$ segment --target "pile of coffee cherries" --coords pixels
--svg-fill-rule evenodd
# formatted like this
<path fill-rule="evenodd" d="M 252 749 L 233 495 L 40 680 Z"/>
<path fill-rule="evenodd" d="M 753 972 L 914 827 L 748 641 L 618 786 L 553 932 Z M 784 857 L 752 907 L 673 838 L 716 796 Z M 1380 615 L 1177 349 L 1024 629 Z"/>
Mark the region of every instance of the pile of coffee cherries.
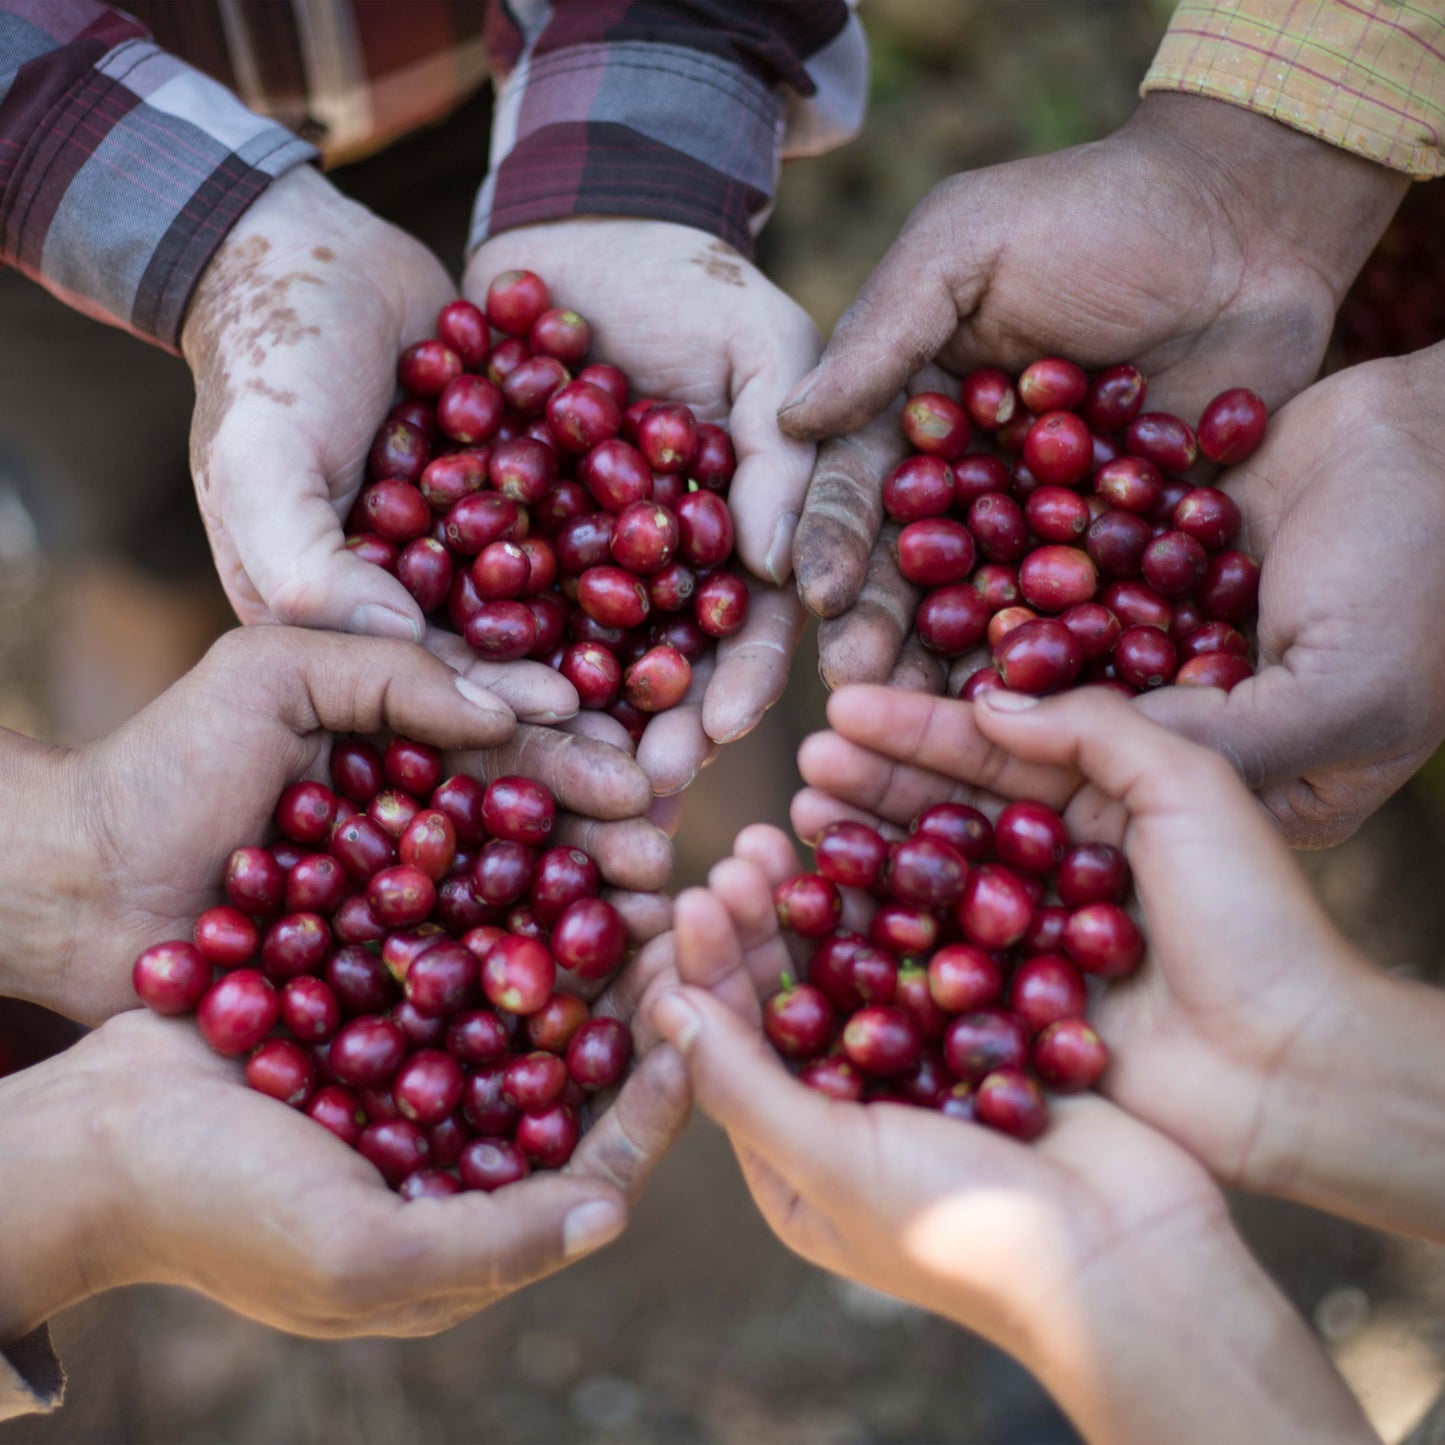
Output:
<path fill-rule="evenodd" d="M 737 463 L 727 434 L 680 403 L 631 397 L 628 378 L 614 366 L 585 363 L 591 341 L 588 323 L 577 312 L 553 307 L 545 281 L 529 271 L 511 271 L 493 281 L 483 310 L 461 299 L 439 313 L 436 337 L 411 345 L 400 357 L 396 374 L 404 396 L 374 438 L 364 485 L 346 522 L 347 544 L 360 556 L 395 574 L 425 613 L 447 621 L 479 655 L 492 662 L 535 659 L 556 668 L 576 686 L 583 708 L 606 709 L 638 738 L 649 716 L 675 706 L 688 690 L 693 662 L 744 625 L 750 601 L 746 584 L 730 567 L 735 531 L 725 495 Z"/>
<path fill-rule="evenodd" d="M 766 1036 L 809 1086 L 837 1099 L 910 1104 L 981 1123 L 1023 1140 L 1037 1138 L 1048 1122 L 1041 1083 L 1058 1092 L 1084 1091 L 1098 1080 L 1107 1065 L 1107 1047 L 1086 1021 L 1086 976 L 1115 979 L 1133 972 L 1142 961 L 1145 941 L 1125 905 L 1130 889 L 1130 870 L 1120 850 L 1103 843 L 1072 844 L 1060 815 L 1039 801 L 1015 801 L 994 822 L 966 804 L 940 803 L 919 814 L 908 837 L 891 844 L 874 828 L 853 820 L 833 823 L 814 847 L 816 869 L 779 884 L 774 899 L 780 926 L 813 944 L 804 983 L 787 981 L 764 1009 Z M 861 891 L 873 909 L 866 936 L 842 928 L 843 889 Z"/>
<path fill-rule="evenodd" d="M 999 369 L 981 368 L 963 378 L 960 402 L 938 392 L 914 396 L 903 409 L 902 427 L 915 452 L 887 477 L 882 495 L 887 514 L 903 527 L 895 543 L 900 572 L 924 591 L 913 625 L 924 647 L 949 660 L 976 654 L 979 664 L 961 683 L 964 699 L 994 687 L 1040 695 L 1087 683 L 1101 683 L 1130 696 L 1172 683 L 1230 688 L 1253 673 L 1245 627 L 1255 616 L 1260 566 L 1233 545 L 1242 517 L 1227 493 L 1184 480 L 1199 455 L 1223 465 L 1241 462 L 1260 444 L 1268 417 L 1262 399 L 1246 389 L 1227 390 L 1208 404 L 1196 430 L 1175 415 L 1143 411 L 1148 382 L 1136 367 L 1119 364 L 1090 377 L 1070 360 L 1046 357 L 1033 363 L 1015 380 Z M 975 432 L 992 440 L 988 451 L 967 451 Z"/>
<path fill-rule="evenodd" d="M 277 843 L 234 850 L 223 880 L 229 902 L 199 916 L 191 939 L 158 943 L 137 957 L 132 980 L 140 1000 L 161 1015 L 193 1012 L 207 1044 L 224 1056 L 244 1056 L 250 1086 L 301 1110 L 364 1155 L 407 1199 L 502 1187 L 538 1168 L 559 1169 L 574 1151 L 588 1097 L 619 1083 L 631 1059 L 631 1034 L 613 1017 L 593 1017 L 586 1001 L 558 978 L 560 968 L 584 986 L 606 978 L 623 963 L 629 945 L 625 921 L 600 894 L 599 868 L 584 850 L 547 844 L 556 816 L 556 801 L 542 785 L 522 777 L 499 778 L 485 788 L 465 774 L 443 778 L 441 756 L 430 747 L 398 737 L 383 752 L 362 738 L 338 741 L 330 758 L 334 790 L 312 780 L 291 784 L 276 803 Z"/>

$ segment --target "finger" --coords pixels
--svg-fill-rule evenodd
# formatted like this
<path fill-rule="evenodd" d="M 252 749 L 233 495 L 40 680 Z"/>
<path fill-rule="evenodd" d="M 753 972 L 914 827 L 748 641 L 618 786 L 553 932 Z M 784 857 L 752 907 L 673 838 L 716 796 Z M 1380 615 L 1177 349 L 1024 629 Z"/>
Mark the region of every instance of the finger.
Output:
<path fill-rule="evenodd" d="M 543 1277 L 615 1240 L 624 1230 L 628 1215 L 624 1194 L 604 1178 L 567 1172 L 532 1176 L 495 1193 L 469 1192 L 441 1201 L 393 1201 L 380 1229 L 361 1230 L 337 1221 L 338 1242 L 327 1246 L 337 1257 L 326 1271 L 346 1280 L 348 1292 L 419 1301 L 433 1296 L 516 1289 Z"/>
<path fill-rule="evenodd" d="M 704 693 L 701 720 L 707 736 L 719 744 L 731 743 L 751 731 L 785 690 L 792 658 L 805 625 L 805 613 L 794 591 L 755 584 L 750 587 L 749 614 L 742 629 L 719 644 L 715 669 Z"/>
<path fill-rule="evenodd" d="M 836 327 L 818 366 L 800 383 L 779 414 L 780 426 L 791 436 L 812 441 L 854 432 L 879 414 L 913 374 L 940 351 L 972 308 L 982 282 L 975 273 L 961 289 L 951 275 L 956 266 L 978 259 L 970 256 L 969 217 L 956 186 L 945 185 L 937 188 L 921 202 Z"/>
<path fill-rule="evenodd" d="M 886 680 L 888 688 L 938 695 L 944 693 L 948 678 L 948 669 L 943 659 L 928 651 L 910 628 L 892 672 Z"/>
<path fill-rule="evenodd" d="M 622 916 L 627 928 L 629 940 L 633 946 L 640 947 L 669 930 L 672 920 L 672 899 L 664 893 L 609 890 L 603 895 Z"/>
<path fill-rule="evenodd" d="M 896 406 L 858 433 L 838 437 L 821 446 L 794 539 L 792 561 L 800 596 L 810 612 L 823 619 L 835 618 L 851 607 L 865 581 L 869 557 L 883 519 L 882 482 L 908 452 L 898 420 L 902 404 L 900 397 Z"/>
<path fill-rule="evenodd" d="M 630 758 L 636 751 L 628 730 L 620 722 L 603 712 L 591 708 L 580 712 L 574 717 L 556 725 L 559 730 L 568 734 L 592 739 L 610 745 Z"/>
<path fill-rule="evenodd" d="M 767 878 L 771 887 L 802 871 L 802 862 L 792 840 L 782 830 L 767 824 L 753 824 L 743 829 L 736 837 L 733 848 L 734 856 L 745 859 L 755 864 Z"/>
<path fill-rule="evenodd" d="M 722 901 L 707 889 L 692 888 L 680 893 L 674 907 L 673 958 L 678 978 L 684 983 L 697 984 L 719 992 L 725 1004 L 756 1024 L 760 1019 L 758 998 L 745 969 L 742 946 L 735 925 Z"/>
<path fill-rule="evenodd" d="M 680 827 L 685 808 L 685 800 L 680 794 L 667 797 L 654 799 L 645 816 L 651 823 L 670 838 L 675 838 L 677 832 Z"/>
<path fill-rule="evenodd" d="M 830 690 L 854 683 L 877 683 L 887 681 L 898 667 L 905 644 L 910 637 L 921 592 L 899 572 L 895 550 L 898 527 L 889 523 L 878 536 L 867 562 L 865 578 L 852 606 L 840 616 L 823 621 L 818 631 L 819 671 Z"/>
<path fill-rule="evenodd" d="M 815 459 L 815 447 L 785 435 L 778 427 L 777 409 L 796 378 L 809 369 L 818 357 L 819 339 L 810 328 L 798 327 L 796 333 L 776 339 L 784 354 L 769 358 L 769 364 L 745 380 L 737 394 L 730 418 L 730 431 L 739 464 L 729 489 L 728 501 L 736 522 L 736 550 L 751 573 L 781 586 L 791 573 L 793 539 Z"/>
<path fill-rule="evenodd" d="M 828 826 L 839 821 L 859 822 L 875 829 L 892 842 L 906 836 L 905 828 L 863 808 L 851 804 L 822 789 L 806 787 L 795 793 L 790 806 L 790 820 L 794 830 L 803 841 L 814 845 Z"/>
<path fill-rule="evenodd" d="M 464 754 L 453 761 L 455 767 L 487 782 L 503 776 L 524 775 L 543 783 L 554 793 L 563 809 L 588 819 L 613 820 L 641 817 L 651 802 L 652 788 L 646 774 L 627 753 L 604 742 L 557 729 L 522 724 L 504 746 L 484 752 Z"/>
<path fill-rule="evenodd" d="M 681 988 L 662 995 L 651 1009 L 656 1026 L 681 1055 L 687 1067 L 695 1101 L 734 1138 L 761 1155 L 800 1195 L 821 1197 L 848 1192 L 852 1186 L 845 1173 L 863 1153 L 855 1132 L 863 1126 L 867 1111 L 828 1100 L 791 1078 L 758 1029 L 703 989 Z"/>
<path fill-rule="evenodd" d="M 1136 822 L 1155 814 L 1212 814 L 1250 835 L 1270 830 L 1238 777 L 1220 756 L 1174 733 L 1146 717 L 1132 702 L 1102 691 L 1088 688 L 1046 701 L 1004 691 L 982 694 L 974 714 L 979 733 L 1022 760 L 1085 778 L 1122 805 Z"/>
<path fill-rule="evenodd" d="M 693 669 L 690 685 L 681 703 L 666 712 L 655 715 L 647 724 L 637 748 L 637 762 L 651 780 L 651 788 L 658 796 L 669 797 L 684 791 L 704 766 L 716 755 L 717 747 L 703 726 L 703 707 L 715 664 L 713 659 L 702 659 Z"/>
<path fill-rule="evenodd" d="M 753 861 L 738 857 L 722 860 L 709 872 L 708 887 L 730 918 L 741 952 L 741 968 L 729 977 L 687 977 L 683 981 L 707 988 L 745 1018 L 754 1018 L 759 1000 L 765 1000 L 777 991 L 783 974 L 803 975 L 808 954 L 803 942 L 781 932 L 773 902 L 774 881 Z"/>
<path fill-rule="evenodd" d="M 494 747 L 513 736 L 516 721 L 508 708 L 498 699 L 412 643 L 278 627 L 254 627 L 228 633 L 212 649 L 202 667 L 261 689 L 273 702 L 281 719 L 300 735 L 314 731 L 371 733 L 386 728 L 443 747 Z"/>
<path fill-rule="evenodd" d="M 556 843 L 581 848 L 594 858 L 604 878 L 618 889 L 641 892 L 654 892 L 665 886 L 673 871 L 674 855 L 671 840 L 641 817 L 607 822 L 573 816 L 559 818 L 556 834 Z"/>
<path fill-rule="evenodd" d="M 614 1101 L 583 1138 L 564 1172 L 606 1183 L 630 1200 L 636 1200 L 655 1167 L 685 1127 L 692 1102 L 687 1071 L 678 1053 L 670 1047 L 656 1047 L 641 1058 Z"/>
<path fill-rule="evenodd" d="M 212 476 L 245 475 L 247 485 L 224 487 L 224 529 L 250 581 L 273 618 L 284 624 L 421 642 L 426 624 L 418 604 L 394 576 L 362 559 L 346 546 L 341 522 L 324 475 L 303 465 L 284 447 L 250 447 L 244 456 L 236 455 L 234 446 L 222 446 L 212 465 Z"/>
<path fill-rule="evenodd" d="M 545 725 L 573 719 L 578 713 L 580 704 L 574 686 L 557 671 L 540 662 L 524 660 L 503 664 L 481 662 L 461 637 L 436 627 L 428 628 L 425 641 L 427 648 L 458 672 L 503 700 L 520 720 Z"/>
<path fill-rule="evenodd" d="M 976 706 L 956 700 L 905 693 L 878 687 L 851 687 L 835 693 L 827 703 L 827 719 L 836 734 L 880 756 L 906 764 L 913 773 L 923 770 L 1004 798 L 1030 797 L 1059 807 L 1077 786 L 1077 778 L 1048 766 L 1040 766 L 1003 748 L 980 730 Z M 816 760 L 820 770 L 806 779 L 817 786 L 834 792 L 822 755 Z M 883 812 L 878 799 L 849 795 L 849 801 Z M 883 815 L 893 818 L 891 807 Z"/>

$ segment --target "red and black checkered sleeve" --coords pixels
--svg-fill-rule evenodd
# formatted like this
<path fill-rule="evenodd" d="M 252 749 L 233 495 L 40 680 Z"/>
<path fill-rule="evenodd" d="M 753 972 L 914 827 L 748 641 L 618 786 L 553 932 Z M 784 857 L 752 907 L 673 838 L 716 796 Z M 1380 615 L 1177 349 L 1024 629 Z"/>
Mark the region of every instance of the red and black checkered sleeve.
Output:
<path fill-rule="evenodd" d="M 853 135 L 862 121 L 868 57 L 861 30 L 846 0 L 649 0 L 558 0 L 531 33 L 511 8 L 494 2 L 487 35 L 498 92 L 490 172 L 478 198 L 471 238 L 473 248 L 493 233 L 569 215 L 598 214 L 659 219 L 705 229 L 747 255 L 770 207 L 780 162 L 786 156 L 826 151 Z"/>

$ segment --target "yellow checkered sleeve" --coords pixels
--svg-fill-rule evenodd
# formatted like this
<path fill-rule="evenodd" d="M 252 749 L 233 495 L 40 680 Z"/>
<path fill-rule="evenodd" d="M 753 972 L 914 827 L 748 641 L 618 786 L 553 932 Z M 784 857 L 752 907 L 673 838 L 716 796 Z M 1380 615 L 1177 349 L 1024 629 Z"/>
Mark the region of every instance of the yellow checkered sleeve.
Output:
<path fill-rule="evenodd" d="M 1164 39 L 1141 88 L 1141 93 L 1173 90 L 1203 95 L 1248 108 L 1382 165 L 1422 179 L 1445 175 L 1445 0 L 1180 0 Z"/>

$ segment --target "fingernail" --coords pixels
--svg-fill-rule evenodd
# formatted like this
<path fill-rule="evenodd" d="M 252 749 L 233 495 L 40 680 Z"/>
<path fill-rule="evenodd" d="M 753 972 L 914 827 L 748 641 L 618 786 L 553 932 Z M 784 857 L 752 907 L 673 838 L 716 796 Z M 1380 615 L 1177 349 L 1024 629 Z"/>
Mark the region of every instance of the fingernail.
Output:
<path fill-rule="evenodd" d="M 821 372 L 821 366 L 810 371 L 792 390 L 778 409 L 781 414 L 803 403 L 812 390 Z"/>
<path fill-rule="evenodd" d="M 551 724 L 564 721 L 568 721 L 579 715 L 579 709 L 575 707 L 567 710 L 550 709 L 526 714 L 526 719 L 531 722 L 541 724 Z"/>
<path fill-rule="evenodd" d="M 1021 712 L 1036 706 L 1039 700 L 1037 697 L 1001 689 L 992 689 L 982 694 L 979 700 L 989 709 L 1009 713 Z"/>
<path fill-rule="evenodd" d="M 462 676 L 458 676 L 455 681 L 456 690 L 476 709 L 498 718 L 514 719 L 514 715 L 500 703 L 494 694 L 480 685 Z"/>
<path fill-rule="evenodd" d="M 791 570 L 793 541 L 799 519 L 797 514 L 789 512 L 780 517 L 773 530 L 765 561 L 765 569 L 776 585 L 782 585 Z"/>
<path fill-rule="evenodd" d="M 574 1207 L 564 1218 L 562 1236 L 565 1255 L 570 1258 L 592 1252 L 617 1238 L 625 1227 L 625 1215 L 616 1203 L 606 1200 L 596 1200 Z"/>
<path fill-rule="evenodd" d="M 685 1054 L 700 1029 L 702 1019 L 691 1005 L 679 992 L 667 992 L 657 999 L 652 1008 L 652 1019 L 659 1032 L 681 1052 Z"/>
<path fill-rule="evenodd" d="M 421 641 L 422 630 L 415 620 L 380 604 L 362 604 L 355 609 L 348 619 L 345 631 L 355 634 L 398 639 L 416 643 Z"/>

